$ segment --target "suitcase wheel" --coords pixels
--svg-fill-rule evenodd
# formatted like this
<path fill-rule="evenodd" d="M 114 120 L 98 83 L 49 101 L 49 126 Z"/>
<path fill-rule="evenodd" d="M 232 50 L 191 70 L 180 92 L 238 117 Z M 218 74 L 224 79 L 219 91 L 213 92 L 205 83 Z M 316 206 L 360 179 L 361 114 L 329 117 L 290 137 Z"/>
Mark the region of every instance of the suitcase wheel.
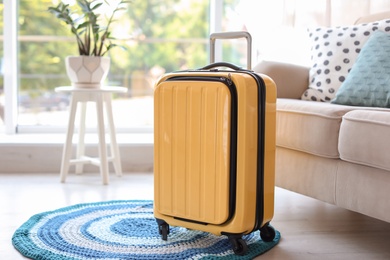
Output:
<path fill-rule="evenodd" d="M 260 228 L 260 235 L 261 239 L 265 242 L 270 242 L 274 240 L 276 233 L 274 228 L 268 224 L 267 224 Z"/>
<path fill-rule="evenodd" d="M 166 241 L 169 233 L 170 233 L 170 229 L 169 224 L 168 224 L 165 222 L 164 221 L 160 222 L 158 221 L 159 234 L 161 235 L 162 240 Z"/>
<path fill-rule="evenodd" d="M 163 224 L 159 226 L 159 232 L 163 240 L 166 241 L 167 239 L 168 234 L 170 233 L 170 229 L 168 224 Z"/>
<path fill-rule="evenodd" d="M 242 256 L 246 254 L 248 250 L 247 242 L 240 237 L 234 236 L 228 236 L 230 242 L 232 246 L 232 248 L 235 254 L 238 255 Z"/>

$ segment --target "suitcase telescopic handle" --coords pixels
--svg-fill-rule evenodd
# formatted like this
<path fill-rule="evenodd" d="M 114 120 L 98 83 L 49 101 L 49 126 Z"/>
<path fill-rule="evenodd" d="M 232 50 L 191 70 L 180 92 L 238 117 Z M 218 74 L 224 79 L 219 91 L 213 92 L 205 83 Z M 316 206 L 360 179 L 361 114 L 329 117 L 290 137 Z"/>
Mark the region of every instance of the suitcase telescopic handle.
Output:
<path fill-rule="evenodd" d="M 251 71 L 251 59 L 252 53 L 251 55 L 252 49 L 252 39 L 251 34 L 245 31 L 235 31 L 233 32 L 222 32 L 214 33 L 210 34 L 210 63 L 214 63 L 215 61 L 215 43 L 216 39 L 232 39 L 245 38 L 247 41 L 247 69 Z"/>

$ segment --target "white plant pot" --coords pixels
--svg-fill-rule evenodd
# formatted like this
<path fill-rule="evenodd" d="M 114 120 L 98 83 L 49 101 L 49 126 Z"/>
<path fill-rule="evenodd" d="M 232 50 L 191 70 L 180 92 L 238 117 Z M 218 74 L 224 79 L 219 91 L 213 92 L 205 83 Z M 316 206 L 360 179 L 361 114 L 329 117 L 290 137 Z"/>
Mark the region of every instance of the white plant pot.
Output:
<path fill-rule="evenodd" d="M 79 88 L 99 88 L 103 85 L 106 78 L 108 74 L 110 66 L 110 57 L 90 56 L 68 56 L 65 60 L 67 74 L 73 86 Z"/>

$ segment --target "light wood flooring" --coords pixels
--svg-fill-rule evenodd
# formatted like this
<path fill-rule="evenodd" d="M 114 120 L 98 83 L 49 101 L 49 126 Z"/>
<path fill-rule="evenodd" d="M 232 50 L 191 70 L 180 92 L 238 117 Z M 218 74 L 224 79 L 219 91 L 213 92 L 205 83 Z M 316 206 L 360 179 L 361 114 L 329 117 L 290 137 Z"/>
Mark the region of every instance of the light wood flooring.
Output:
<path fill-rule="evenodd" d="M 346 210 L 294 193 L 276 187 L 275 215 L 272 225 L 282 233 L 282 239 L 275 248 L 256 259 L 355 259 L 390 259 L 390 224 Z M 0 174 L 0 259 L 5 260 L 25 259 L 12 246 L 11 239 L 13 232 L 31 216 L 37 213 L 79 203 L 124 199 L 153 199 L 153 175 L 131 173 L 119 178 L 112 174 L 110 184 L 106 186 L 102 185 L 98 174 L 69 175 L 66 184 L 59 183 L 59 176 L 55 174 Z"/>

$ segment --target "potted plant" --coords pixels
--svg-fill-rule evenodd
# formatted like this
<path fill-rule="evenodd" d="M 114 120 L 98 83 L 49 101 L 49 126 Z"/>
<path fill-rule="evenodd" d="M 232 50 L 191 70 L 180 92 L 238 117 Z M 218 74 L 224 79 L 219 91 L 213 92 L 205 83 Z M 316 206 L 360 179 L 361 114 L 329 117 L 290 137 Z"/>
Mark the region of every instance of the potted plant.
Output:
<path fill-rule="evenodd" d="M 100 87 L 103 83 L 108 73 L 110 65 L 110 58 L 105 56 L 109 50 L 117 46 L 122 47 L 112 42 L 110 27 L 114 21 L 115 15 L 118 11 L 126 10 L 126 5 L 132 1 L 125 0 L 111 1 L 103 0 L 76 0 L 77 6 L 76 10 L 71 10 L 70 6 L 61 2 L 56 6 L 47 8 L 49 12 L 54 14 L 57 18 L 66 23 L 70 28 L 71 32 L 75 35 L 78 46 L 79 56 L 68 56 L 65 61 L 67 74 L 74 87 Z M 111 11 L 109 15 L 103 18 L 101 12 L 104 6 L 109 7 Z M 112 6 L 114 2 L 116 6 Z"/>

